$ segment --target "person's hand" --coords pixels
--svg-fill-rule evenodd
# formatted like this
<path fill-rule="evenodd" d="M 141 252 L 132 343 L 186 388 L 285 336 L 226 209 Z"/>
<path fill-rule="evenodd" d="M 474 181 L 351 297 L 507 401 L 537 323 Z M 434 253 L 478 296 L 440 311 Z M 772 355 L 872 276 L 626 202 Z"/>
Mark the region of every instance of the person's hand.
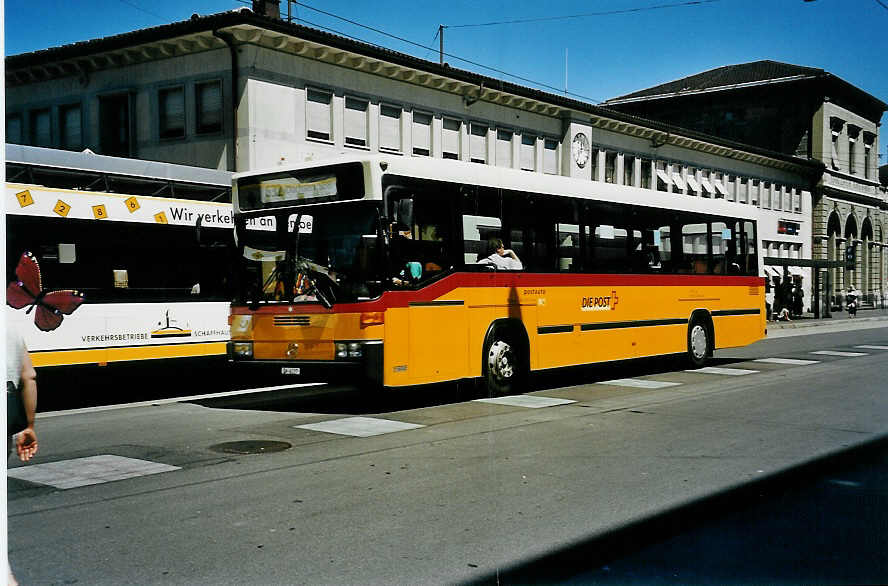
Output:
<path fill-rule="evenodd" d="M 15 436 L 15 444 L 17 453 L 21 461 L 26 462 L 35 455 L 38 449 L 38 445 L 36 433 L 32 427 L 28 427 Z"/>

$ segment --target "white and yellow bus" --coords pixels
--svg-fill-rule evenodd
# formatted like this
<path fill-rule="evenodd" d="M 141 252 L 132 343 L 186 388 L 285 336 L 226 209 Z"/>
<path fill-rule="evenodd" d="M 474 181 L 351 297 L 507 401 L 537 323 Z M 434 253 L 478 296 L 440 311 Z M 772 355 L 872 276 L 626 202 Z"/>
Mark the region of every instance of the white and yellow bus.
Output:
<path fill-rule="evenodd" d="M 7 282 L 14 280 L 17 264 L 24 252 L 32 253 L 39 264 L 43 291 L 74 289 L 84 294 L 84 302 L 52 331 L 42 331 L 34 324 L 35 311 L 7 309 L 7 319 L 17 322 L 41 377 L 52 371 L 161 359 L 173 360 L 215 356 L 224 363 L 225 345 L 229 337 L 227 318 L 231 292 L 224 276 L 230 263 L 232 215 L 229 200 L 231 174 L 164 164 L 7 145 L 6 222 Z M 200 217 L 200 242 L 195 226 Z"/>
<path fill-rule="evenodd" d="M 753 212 L 721 200 L 692 199 L 659 192 L 461 162 L 391 156 L 368 156 L 337 159 L 269 171 L 235 174 L 233 192 L 235 241 L 241 256 L 240 286 L 231 310 L 229 356 L 234 363 L 259 365 L 299 378 L 345 375 L 385 388 L 466 379 L 481 379 L 491 394 L 519 392 L 532 371 L 684 352 L 694 366 L 703 365 L 715 349 L 750 344 L 766 335 L 765 299 Z M 518 271 L 484 262 L 496 238 L 521 261 Z"/>

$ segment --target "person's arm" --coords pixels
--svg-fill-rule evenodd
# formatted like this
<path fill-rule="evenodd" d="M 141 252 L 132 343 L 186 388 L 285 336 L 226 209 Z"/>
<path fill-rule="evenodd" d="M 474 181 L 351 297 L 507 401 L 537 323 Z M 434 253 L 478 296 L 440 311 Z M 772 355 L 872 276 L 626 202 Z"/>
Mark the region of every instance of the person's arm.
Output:
<path fill-rule="evenodd" d="M 506 249 L 504 252 L 504 257 L 512 260 L 513 261 L 510 265 L 510 270 L 523 270 L 523 264 L 512 249 Z"/>
<path fill-rule="evenodd" d="M 34 430 L 34 423 L 36 411 L 37 399 L 36 372 L 33 366 L 29 353 L 24 351 L 22 359 L 21 375 L 22 397 L 28 424 L 24 430 L 15 436 L 17 454 L 22 461 L 28 461 L 37 451 L 38 447 L 37 436 Z"/>

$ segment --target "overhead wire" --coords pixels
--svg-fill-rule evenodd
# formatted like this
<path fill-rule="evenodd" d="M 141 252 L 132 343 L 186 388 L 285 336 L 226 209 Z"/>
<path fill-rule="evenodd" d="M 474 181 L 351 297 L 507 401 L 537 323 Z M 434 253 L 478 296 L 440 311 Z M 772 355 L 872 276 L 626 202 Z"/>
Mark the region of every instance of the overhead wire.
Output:
<path fill-rule="evenodd" d="M 432 42 L 437 39 L 441 28 L 462 28 L 527 23 L 633 13 L 671 8 L 697 6 L 721 1 L 719 0 L 688 0 L 682 2 L 624 9 L 563 16 L 513 20 L 474 24 L 448 25 L 441 25 Z M 580 99 L 600 104 L 602 100 L 570 92 L 565 89 L 527 78 L 450 53 L 442 52 L 440 55 L 526 83 Z M 418 43 L 400 36 L 385 31 L 294 0 L 284 0 L 290 3 L 342 21 L 347 23 L 425 50 L 426 55 L 430 52 L 440 52 L 436 48 Z M 324 25 L 308 21 L 303 18 L 298 20 L 308 25 L 381 48 L 388 49 L 380 45 Z M 240 3 L 251 5 L 250 0 L 235 0 Z"/>
<path fill-rule="evenodd" d="M 456 55 L 444 52 L 444 56 L 512 78 L 538 87 L 547 89 L 592 102 L 600 102 L 600 99 L 564 91 L 564 89 L 527 78 Z M 428 51 L 439 51 L 436 49 L 387 32 L 337 15 L 293 0 L 293 3 L 331 17 L 394 39 Z M 303 19 L 301 21 L 313 26 L 327 30 L 336 34 L 348 37 L 380 47 L 377 43 L 369 43 L 368 41 L 353 37 L 348 34 L 317 23 L 312 23 Z"/>
<path fill-rule="evenodd" d="M 445 25 L 444 28 L 460 28 L 494 26 L 512 24 L 521 24 L 592 17 L 624 14 L 641 12 L 671 8 L 696 6 L 721 1 L 719 0 L 689 0 L 684 2 L 656 5 L 652 6 L 603 11 L 570 15 L 532 18 L 490 22 L 484 23 L 452 25 Z"/>

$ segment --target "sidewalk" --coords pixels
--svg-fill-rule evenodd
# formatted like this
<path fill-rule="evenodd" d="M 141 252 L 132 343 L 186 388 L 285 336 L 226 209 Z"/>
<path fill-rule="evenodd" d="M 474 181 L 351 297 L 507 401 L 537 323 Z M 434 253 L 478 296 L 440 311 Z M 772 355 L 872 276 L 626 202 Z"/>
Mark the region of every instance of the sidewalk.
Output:
<path fill-rule="evenodd" d="M 874 321 L 879 321 L 888 320 L 888 309 L 867 309 L 858 311 L 855 317 L 851 318 L 846 311 L 835 311 L 831 313 L 831 317 L 815 319 L 812 313 L 807 313 L 800 317 L 794 318 L 790 321 L 769 321 L 767 327 L 769 331 L 814 327 L 832 325 L 848 322 L 848 324 L 858 322 L 870 323 Z"/>

